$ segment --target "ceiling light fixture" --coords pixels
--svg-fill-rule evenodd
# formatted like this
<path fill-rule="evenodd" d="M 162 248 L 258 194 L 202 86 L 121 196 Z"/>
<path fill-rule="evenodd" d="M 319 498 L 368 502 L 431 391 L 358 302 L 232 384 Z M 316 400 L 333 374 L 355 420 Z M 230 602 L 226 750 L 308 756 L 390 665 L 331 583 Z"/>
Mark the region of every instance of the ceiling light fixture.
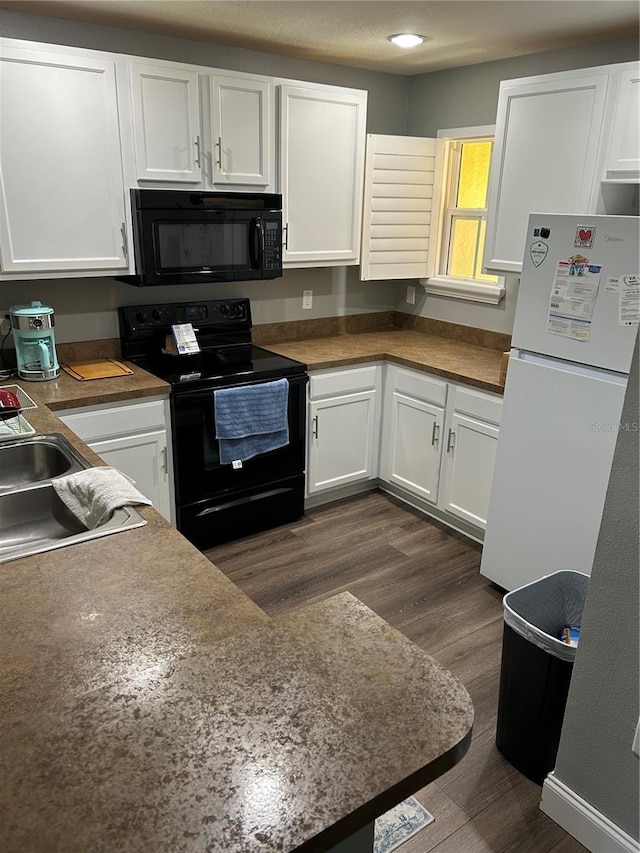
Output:
<path fill-rule="evenodd" d="M 399 47 L 406 48 L 415 47 L 425 42 L 426 38 L 421 35 L 410 33 L 403 33 L 389 36 L 388 40 Z"/>

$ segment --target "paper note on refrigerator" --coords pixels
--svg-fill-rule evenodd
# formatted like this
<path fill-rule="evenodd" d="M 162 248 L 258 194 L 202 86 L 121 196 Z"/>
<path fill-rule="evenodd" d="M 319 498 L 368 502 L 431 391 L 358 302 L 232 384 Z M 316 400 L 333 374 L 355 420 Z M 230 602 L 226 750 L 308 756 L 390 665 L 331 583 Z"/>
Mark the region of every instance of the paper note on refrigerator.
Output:
<path fill-rule="evenodd" d="M 640 325 L 640 275 L 627 275 L 620 277 L 618 285 L 618 321 L 620 326 L 636 326 Z"/>
<path fill-rule="evenodd" d="M 580 341 L 588 341 L 591 333 L 591 326 L 599 289 L 602 266 L 589 263 L 588 259 L 581 255 L 577 255 L 565 260 L 558 261 L 550 296 L 547 323 L 547 332 Z"/>

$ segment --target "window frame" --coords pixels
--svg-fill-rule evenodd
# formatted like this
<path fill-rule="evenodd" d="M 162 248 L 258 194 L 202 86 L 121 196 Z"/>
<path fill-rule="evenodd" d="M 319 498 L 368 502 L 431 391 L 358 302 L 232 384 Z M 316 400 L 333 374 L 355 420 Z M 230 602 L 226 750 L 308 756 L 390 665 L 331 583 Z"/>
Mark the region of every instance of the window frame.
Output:
<path fill-rule="evenodd" d="M 441 272 L 444 262 L 448 259 L 450 234 L 454 215 L 465 214 L 465 209 L 451 207 L 448 203 L 453 195 L 452 188 L 457 186 L 460 156 L 450 143 L 489 140 L 495 138 L 495 125 L 439 130 L 437 134 L 438 144 L 436 159 L 436 172 L 434 184 L 434 208 L 432 212 L 431 232 L 432 236 L 430 241 L 433 249 L 430 253 L 428 271 L 428 277 L 420 280 L 426 292 L 444 296 L 494 304 L 498 304 L 504 296 L 506 291 L 503 277 L 499 277 L 497 282 L 452 276 Z M 468 212 L 473 217 L 482 218 L 483 214 L 486 222 L 486 209 L 474 208 Z M 458 157 L 458 164 L 452 164 L 452 156 Z"/>

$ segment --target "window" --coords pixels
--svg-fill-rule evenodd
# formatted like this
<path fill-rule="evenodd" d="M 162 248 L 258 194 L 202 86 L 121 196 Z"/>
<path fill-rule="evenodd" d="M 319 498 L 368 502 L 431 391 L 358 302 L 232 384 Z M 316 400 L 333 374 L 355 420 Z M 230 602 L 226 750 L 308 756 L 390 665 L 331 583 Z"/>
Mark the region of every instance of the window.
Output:
<path fill-rule="evenodd" d="M 482 268 L 486 227 L 488 179 L 493 141 L 493 128 L 470 128 L 439 132 L 440 148 L 438 158 L 439 179 L 434 205 L 439 215 L 434 234 L 435 250 L 432 265 L 433 275 L 424 281 L 426 291 L 445 295 L 497 304 L 504 294 L 503 282 L 499 277 L 483 273 Z"/>

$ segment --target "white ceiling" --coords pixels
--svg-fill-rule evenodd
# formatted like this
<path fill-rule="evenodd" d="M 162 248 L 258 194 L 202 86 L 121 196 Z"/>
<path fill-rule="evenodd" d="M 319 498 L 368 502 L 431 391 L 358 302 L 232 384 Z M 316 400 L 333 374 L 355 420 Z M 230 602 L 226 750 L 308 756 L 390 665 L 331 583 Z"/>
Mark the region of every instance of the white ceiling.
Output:
<path fill-rule="evenodd" d="M 0 0 L 0 7 L 16 11 L 91 22 L 253 49 L 287 56 L 409 75 L 555 49 L 638 35 L 640 4 L 635 0 L 443 0 L 261 0 Z M 407 31 L 427 36 L 427 43 L 410 51 L 389 44 L 387 35 Z"/>

